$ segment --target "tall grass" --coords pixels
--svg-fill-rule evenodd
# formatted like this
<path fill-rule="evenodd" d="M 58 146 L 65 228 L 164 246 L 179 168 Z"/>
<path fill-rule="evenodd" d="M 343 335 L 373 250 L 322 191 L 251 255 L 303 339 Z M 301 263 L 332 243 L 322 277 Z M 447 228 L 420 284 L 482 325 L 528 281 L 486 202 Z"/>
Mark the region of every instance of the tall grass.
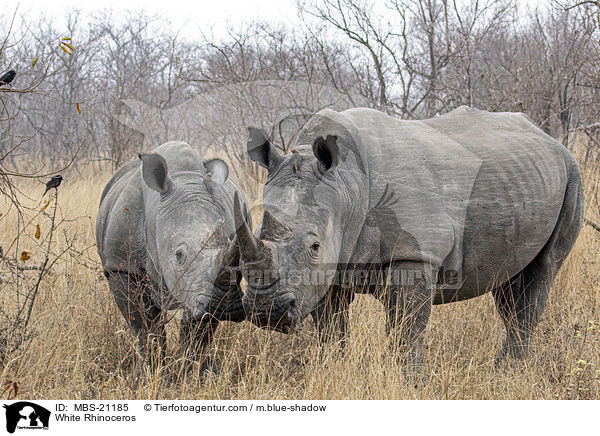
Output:
<path fill-rule="evenodd" d="M 56 251 L 70 238 L 75 238 L 76 249 L 60 260 L 42 284 L 30 326 L 32 336 L 25 346 L 8 356 L 1 372 L 2 379 L 20 383 L 18 398 L 71 399 L 148 399 L 155 398 L 212 399 L 543 399 L 600 398 L 600 233 L 585 225 L 571 254 L 560 271 L 542 320 L 534 337 L 531 358 L 496 370 L 492 362 L 504 338 L 504 328 L 489 294 L 472 300 L 435 307 L 425 337 L 424 360 L 425 382 L 416 387 L 406 379 L 396 357 L 390 351 L 390 340 L 385 333 L 383 307 L 372 296 L 360 295 L 351 306 L 349 337 L 345 352 L 341 353 L 335 345 L 318 346 L 314 328 L 309 321 L 301 332 L 288 335 L 258 329 L 249 323 L 221 323 L 212 347 L 221 372 L 206 376 L 181 371 L 177 317 L 168 326 L 168 358 L 164 371 L 146 375 L 135 388 L 132 377 L 135 342 L 115 304 L 102 273 L 95 248 L 94 227 L 100 194 L 111 173 L 70 174 L 61 187 L 58 216 L 69 220 L 63 233 L 57 235 Z M 7 247 L 14 238 L 17 226 L 16 215 L 6 202 L 0 204 L 0 244 Z M 19 184 L 25 204 L 36 206 L 44 186 L 33 180 Z M 36 253 L 35 222 L 26 231 L 20 248 L 34 251 L 28 264 L 35 264 L 43 253 Z M 5 281 L 0 287 L 2 305 L 9 309 L 16 285 L 8 274 Z M 586 191 L 595 192 L 598 182 L 598 170 L 586 172 Z M 597 214 L 598 204 L 592 195 L 586 207 Z M 22 271 L 23 281 L 34 272 Z"/>

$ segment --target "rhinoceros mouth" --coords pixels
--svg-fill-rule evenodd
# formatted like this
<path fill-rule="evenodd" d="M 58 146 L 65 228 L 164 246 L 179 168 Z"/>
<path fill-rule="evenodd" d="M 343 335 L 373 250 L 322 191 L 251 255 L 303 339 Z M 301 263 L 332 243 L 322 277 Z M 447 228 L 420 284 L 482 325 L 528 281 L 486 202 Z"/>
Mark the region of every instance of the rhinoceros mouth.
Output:
<path fill-rule="evenodd" d="M 249 286 L 243 298 L 243 302 L 247 317 L 252 323 L 259 327 L 284 333 L 289 333 L 293 331 L 300 325 L 299 321 L 299 317 L 295 306 L 290 306 L 289 301 L 292 294 L 288 292 L 279 295 L 273 299 L 266 297 L 273 304 L 257 304 L 256 298 L 260 299 L 266 295 L 274 295 L 274 291 L 270 293 L 274 286 L 269 286 L 258 293 L 256 288 Z M 279 300 L 285 298 L 285 302 Z"/>
<path fill-rule="evenodd" d="M 268 318 L 252 315 L 250 318 L 253 324 L 262 329 L 280 332 L 280 333 L 289 334 L 293 332 L 297 329 L 298 323 L 295 319 L 291 320 L 285 320 L 284 318 L 285 316 L 275 322 Z"/>

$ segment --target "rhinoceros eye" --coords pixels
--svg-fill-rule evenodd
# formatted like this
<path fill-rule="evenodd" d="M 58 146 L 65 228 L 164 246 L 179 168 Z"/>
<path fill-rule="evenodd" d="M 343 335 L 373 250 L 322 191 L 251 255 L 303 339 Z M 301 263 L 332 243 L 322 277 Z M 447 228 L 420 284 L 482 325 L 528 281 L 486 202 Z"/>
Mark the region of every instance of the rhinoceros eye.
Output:
<path fill-rule="evenodd" d="M 320 244 L 317 242 L 315 242 L 315 243 L 311 245 L 311 250 L 316 253 L 318 253 L 318 252 L 320 248 Z"/>
<path fill-rule="evenodd" d="M 185 262 L 185 252 L 183 248 L 178 248 L 175 252 L 175 263 L 180 266 L 184 264 Z"/>

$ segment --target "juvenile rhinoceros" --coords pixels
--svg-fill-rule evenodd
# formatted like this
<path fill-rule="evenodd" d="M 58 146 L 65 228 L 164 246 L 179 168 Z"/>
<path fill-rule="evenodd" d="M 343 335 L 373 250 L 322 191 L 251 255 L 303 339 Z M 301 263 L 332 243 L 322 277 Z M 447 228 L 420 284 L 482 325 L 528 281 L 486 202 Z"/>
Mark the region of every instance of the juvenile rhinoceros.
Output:
<path fill-rule="evenodd" d="M 141 154 L 140 159 L 119 169 L 107 184 L 102 195 L 96 229 L 97 246 L 104 272 L 119 309 L 138 338 L 142 356 L 146 358 L 149 336 L 156 337 L 164 352 L 166 340 L 164 325 L 166 310 L 184 308 L 181 326 L 181 341 L 192 359 L 198 358 L 220 320 L 242 321 L 245 317 L 241 301 L 240 276 L 236 269 L 239 257 L 238 250 L 229 240 L 235 235 L 232 213 L 234 195 L 243 196 L 228 175 L 228 167 L 223 161 L 216 159 L 205 161 L 184 142 L 168 142 L 158 147 L 153 154 Z M 246 211 L 245 218 L 250 219 Z"/>
<path fill-rule="evenodd" d="M 554 277 L 575 242 L 582 223 L 583 195 L 578 164 L 567 149 L 536 127 L 525 115 L 518 113 L 492 113 L 461 107 L 441 117 L 419 121 L 401 121 L 375 110 L 360 108 L 337 112 L 325 109 L 312 117 L 300 133 L 290 155 L 281 156 L 261 131 L 250 128 L 249 156 L 269 171 L 264 190 L 264 215 L 255 236 L 244 222 L 241 206 L 235 208 L 242 267 L 250 285 L 242 300 L 254 323 L 287 332 L 311 313 L 321 333 L 331 329 L 345 331 L 349 305 L 355 292 L 373 292 L 385 302 L 388 329 L 399 328 L 401 347 L 407 350 L 411 364 L 421 365 L 422 337 L 433 305 L 473 298 L 491 290 L 506 329 L 506 339 L 497 359 L 524 356 L 549 294 Z"/>

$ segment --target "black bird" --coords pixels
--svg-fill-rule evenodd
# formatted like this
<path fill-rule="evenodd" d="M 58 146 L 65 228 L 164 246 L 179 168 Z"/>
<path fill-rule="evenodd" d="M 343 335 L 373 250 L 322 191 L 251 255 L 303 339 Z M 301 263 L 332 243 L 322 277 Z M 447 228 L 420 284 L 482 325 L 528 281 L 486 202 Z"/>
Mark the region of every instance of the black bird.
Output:
<path fill-rule="evenodd" d="M 9 70 L 0 77 L 0 86 L 2 86 L 8 84 L 12 82 L 16 75 L 16 71 L 14 70 Z"/>
<path fill-rule="evenodd" d="M 53 177 L 48 181 L 46 185 L 46 189 L 43 195 L 44 196 L 50 189 L 55 188 L 55 189 L 59 187 L 63 179 L 61 175 L 58 175 Z"/>

